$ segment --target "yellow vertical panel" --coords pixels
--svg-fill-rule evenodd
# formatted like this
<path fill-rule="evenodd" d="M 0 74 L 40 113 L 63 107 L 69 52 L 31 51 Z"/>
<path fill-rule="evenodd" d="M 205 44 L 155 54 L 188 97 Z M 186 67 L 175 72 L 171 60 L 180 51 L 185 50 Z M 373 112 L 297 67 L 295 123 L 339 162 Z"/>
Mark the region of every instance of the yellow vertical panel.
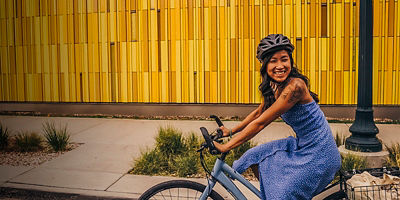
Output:
<path fill-rule="evenodd" d="M 75 73 L 69 73 L 68 77 L 69 79 L 69 101 L 72 102 L 76 102 L 77 100 L 76 90 L 76 86 Z"/>
<path fill-rule="evenodd" d="M 344 71 L 343 76 L 344 76 L 343 79 L 343 103 L 346 104 L 351 104 L 351 99 L 350 96 L 351 98 L 350 90 L 351 92 L 349 85 L 350 87 L 350 72 L 348 71 Z"/>
<path fill-rule="evenodd" d="M 94 55 L 94 51 L 95 45 L 93 43 L 89 43 L 87 44 L 88 50 L 87 48 L 88 52 L 88 56 L 87 54 L 88 62 L 88 72 L 94 72 L 94 59 L 96 59 L 96 55 Z"/>
<path fill-rule="evenodd" d="M 242 96 L 243 103 L 249 103 L 249 92 L 248 92 L 250 89 L 250 81 L 249 79 L 250 75 L 249 70 L 250 72 L 249 65 L 249 40 L 245 39 L 244 38 L 243 47 L 243 53 L 242 68 L 243 71 L 242 76 L 242 85 L 243 91 L 241 96 Z"/>
<path fill-rule="evenodd" d="M 316 67 L 317 51 L 315 47 L 316 47 L 316 39 L 314 38 L 310 38 L 310 72 L 311 76 L 309 76 L 310 80 L 311 80 L 310 83 L 311 83 L 310 88 L 312 91 L 316 91 L 316 85 L 317 81 L 315 76 L 316 74 Z"/>
<path fill-rule="evenodd" d="M 60 15 L 62 16 L 58 16 L 59 30 L 59 40 L 58 42 L 62 44 L 67 43 L 68 37 L 68 31 L 67 24 L 68 26 L 67 16 L 65 15 Z"/>
<path fill-rule="evenodd" d="M 380 51 L 379 48 L 379 38 L 375 37 L 373 37 L 373 75 L 373 96 L 372 94 L 373 100 L 373 104 L 377 104 L 378 102 L 378 88 L 377 86 L 379 85 L 378 78 L 378 71 L 379 59 L 378 59 Z"/>
<path fill-rule="evenodd" d="M 110 31 L 109 35 L 110 33 L 110 42 L 115 42 L 116 40 L 116 13 L 114 12 L 110 12 L 109 15 L 109 25 L 108 30 Z"/>
<path fill-rule="evenodd" d="M 98 13 L 94 13 L 90 15 L 92 15 L 92 26 L 93 30 L 92 35 L 93 39 L 91 40 L 95 43 L 99 42 L 99 24 L 98 19 L 99 21 L 99 17 Z"/>
<path fill-rule="evenodd" d="M 87 30 L 88 36 L 88 40 L 87 40 L 89 44 L 93 43 L 94 41 L 94 32 L 97 31 L 94 26 L 94 22 L 95 18 L 93 13 L 88 13 L 87 15 L 88 25 L 87 23 L 88 27 Z"/>
<path fill-rule="evenodd" d="M 126 31 L 127 33 L 126 24 L 126 12 L 118 12 L 118 23 L 117 21 L 119 36 L 118 34 L 119 40 L 120 41 L 127 41 L 127 35 Z"/>
<path fill-rule="evenodd" d="M 9 83 L 10 91 L 10 100 L 12 101 L 16 101 L 17 99 L 17 89 L 16 74 L 10 74 L 9 77 L 10 85 Z"/>
<path fill-rule="evenodd" d="M 60 44 L 60 63 L 61 71 L 59 72 L 64 73 L 68 73 L 69 69 L 68 71 L 68 45 L 66 44 Z"/>
<path fill-rule="evenodd" d="M 342 72 L 339 71 L 335 71 L 335 93 L 334 100 L 335 104 L 342 104 L 343 102 L 343 79 Z"/>
<path fill-rule="evenodd" d="M 176 68 L 176 80 L 175 78 L 176 86 L 176 101 L 177 103 L 181 103 L 182 101 L 182 72 L 181 74 L 182 67 L 180 62 L 181 60 L 181 55 L 180 53 L 181 45 L 180 41 L 176 41 L 175 43 L 176 43 L 176 63 L 175 62 Z"/>
<path fill-rule="evenodd" d="M 3 95 L 5 94 L 4 89 L 5 91 L 5 87 L 0 87 L 0 101 L 5 101 L 5 99 Z M 3 76 L 0 72 L 0 82 L 2 85 L 2 86 L 6 85 L 3 83 Z"/>
<path fill-rule="evenodd" d="M 127 102 L 127 84 L 128 86 L 127 74 L 128 70 L 127 69 L 127 61 L 126 42 L 121 42 L 120 48 L 119 53 L 120 51 L 120 57 L 119 57 L 121 65 L 121 87 L 120 98 L 122 102 Z"/>
<path fill-rule="evenodd" d="M 321 64 L 320 66 L 321 70 L 327 70 L 328 68 L 329 63 L 328 56 L 329 56 L 328 49 L 329 51 L 328 44 L 328 38 L 324 38 L 320 40 L 320 60 Z"/>
<path fill-rule="evenodd" d="M 101 89 L 102 89 L 101 94 L 101 98 L 103 102 L 111 102 L 110 94 L 110 90 L 109 85 L 110 87 L 109 78 L 109 73 L 100 72 L 101 78 L 100 76 L 101 86 L 102 86 Z"/>
<path fill-rule="evenodd" d="M 168 46 L 167 41 L 161 41 L 161 69 L 162 73 L 161 80 L 162 84 L 161 85 L 161 101 L 163 102 L 167 102 L 168 100 L 168 89 L 169 91 L 168 82 Z"/>
<path fill-rule="evenodd" d="M 95 92 L 96 87 L 95 84 L 95 73 L 93 72 L 89 72 L 88 74 L 88 78 L 87 83 L 88 81 L 88 86 L 87 86 L 89 98 L 89 102 L 95 102 L 96 93 Z"/>
<path fill-rule="evenodd" d="M 23 37 L 23 30 L 22 25 L 23 25 L 22 21 L 24 21 L 20 18 L 16 18 L 14 22 L 15 22 L 15 29 L 14 27 L 15 35 L 15 45 L 19 46 L 22 45 Z M 1 34 L 0 38 L 2 38 L 1 40 L 3 41 L 3 37 L 4 37 L 5 34 Z M 0 24 L 1 27 L 4 25 Z M 2 21 L 0 18 L 0 22 Z M 46 28 L 45 30 L 47 30 Z"/>
<path fill-rule="evenodd" d="M 380 7 L 381 1 L 373 1 L 373 14 L 374 18 L 373 23 L 373 27 L 376 27 L 373 30 L 373 36 L 379 36 L 380 34 L 380 24 L 382 16 L 385 16 L 380 13 Z"/>
<path fill-rule="evenodd" d="M 301 37 L 302 35 L 302 9 L 301 0 L 295 0 L 295 17 L 296 15 L 295 19 L 295 23 L 296 25 L 295 29 L 296 35 L 294 36 L 298 37 Z"/>
<path fill-rule="evenodd" d="M 28 95 L 29 89 L 27 84 L 28 78 L 28 74 L 17 74 L 17 89 L 18 101 L 30 101 L 27 99 L 29 99 Z M 3 90 L 1 94 L 6 95 L 6 90 Z"/>
<path fill-rule="evenodd" d="M 41 47 L 40 45 L 36 45 L 34 46 L 35 56 L 36 73 L 42 73 L 43 69 L 42 71 L 43 64 L 42 66 L 42 58 Z"/>
<path fill-rule="evenodd" d="M 79 36 L 80 36 L 79 41 L 81 43 L 87 43 L 88 39 L 87 37 L 88 31 L 87 19 L 87 15 L 85 14 L 80 14 L 80 18 L 79 25 L 80 23 L 79 31 L 80 29 Z"/>
<path fill-rule="evenodd" d="M 6 46 L 7 44 L 7 34 L 3 34 L 6 32 L 7 26 L 6 21 L 7 23 L 6 19 L 0 19 L 0 30 L 2 33 L 0 36 L 0 45 L 2 46 Z"/>
<path fill-rule="evenodd" d="M 158 31 L 159 31 L 157 28 L 158 21 L 157 20 L 157 11 L 155 10 L 151 10 L 150 13 L 150 40 L 157 40 L 158 35 Z"/>
<path fill-rule="evenodd" d="M 99 31 L 99 42 L 106 42 L 107 40 L 107 31 L 108 29 L 107 24 L 108 26 L 107 19 L 107 14 L 105 13 L 100 13 Z"/>
<path fill-rule="evenodd" d="M 188 88 L 189 90 L 188 83 L 189 85 L 188 80 L 188 53 L 187 46 L 188 41 L 187 40 L 183 40 L 182 45 L 183 43 L 182 52 L 181 68 L 182 84 L 182 102 L 188 102 L 189 94 Z"/>
<path fill-rule="evenodd" d="M 40 33 L 41 39 L 41 44 L 46 45 L 48 45 L 49 41 L 49 33 L 48 31 L 49 27 L 48 16 L 42 16 L 40 17 L 41 23 L 41 28 L 40 32 L 41 34 Z"/>
<path fill-rule="evenodd" d="M 42 76 L 44 76 L 43 83 L 43 94 L 44 98 L 43 100 L 47 102 L 50 102 L 51 100 L 51 89 L 50 91 L 51 81 L 50 74 L 47 74 L 47 73 Z"/>
<path fill-rule="evenodd" d="M 0 12 L 1 10 L 0 14 L 0 18 L 2 19 L 6 18 L 6 12 L 7 14 L 6 7 L 7 9 L 6 5 L 6 1 L 5 0 L 1 0 L 0 3 Z"/>
<path fill-rule="evenodd" d="M 151 58 L 148 59 L 151 61 L 151 71 L 153 71 L 154 72 L 159 70 L 158 61 L 159 57 L 158 59 L 158 42 L 154 40 L 150 41 L 150 43 L 151 48 L 150 51 Z"/>
<path fill-rule="evenodd" d="M 142 101 L 145 102 L 150 102 L 150 89 L 152 89 L 148 86 L 150 86 L 149 81 L 149 72 L 145 72 L 141 73 L 144 75 L 142 77 L 143 83 L 142 87 L 143 91 L 143 97 Z"/>
<path fill-rule="evenodd" d="M 195 101 L 195 86 L 194 69 L 194 42 L 193 40 L 189 40 L 189 46 L 188 44 L 189 53 L 188 51 L 189 69 L 189 78 L 188 83 L 189 97 L 189 101 L 190 103 L 194 103 Z"/>
<path fill-rule="evenodd" d="M 0 49 L 0 59 L 1 57 L 0 64 L 0 72 L 6 74 L 4 73 L 8 73 L 7 61 L 8 61 L 7 51 L 7 47 L 1 46 Z"/>
<path fill-rule="evenodd" d="M 151 92 L 151 102 L 158 103 L 160 102 L 159 93 L 160 88 L 159 87 L 159 74 L 160 73 L 152 71 L 152 77 L 151 75 L 152 80 L 151 87 L 152 85 Z"/>
<path fill-rule="evenodd" d="M 137 41 L 138 39 L 139 31 L 138 14 L 136 13 L 131 13 L 131 37 L 132 41 Z"/>
<path fill-rule="evenodd" d="M 23 48 L 22 46 L 17 46 L 16 49 L 16 58 L 19 58 L 17 59 L 16 60 L 16 73 L 21 74 L 25 73 L 24 72 L 23 64 L 24 59 Z"/>
<path fill-rule="evenodd" d="M 3 30 L 2 35 L 7 35 L 7 41 L 4 42 L 5 44 L 10 45 L 14 45 L 14 39 L 15 41 L 14 34 L 14 21 L 16 21 L 12 18 L 9 18 L 8 20 L 7 18 L 6 29 L 7 30 Z"/>
<path fill-rule="evenodd" d="M 101 69 L 100 67 L 100 72 L 108 72 L 108 56 L 107 56 L 108 54 L 107 43 L 101 43 L 100 45 L 101 49 L 99 55 L 101 60 L 100 61 Z"/>

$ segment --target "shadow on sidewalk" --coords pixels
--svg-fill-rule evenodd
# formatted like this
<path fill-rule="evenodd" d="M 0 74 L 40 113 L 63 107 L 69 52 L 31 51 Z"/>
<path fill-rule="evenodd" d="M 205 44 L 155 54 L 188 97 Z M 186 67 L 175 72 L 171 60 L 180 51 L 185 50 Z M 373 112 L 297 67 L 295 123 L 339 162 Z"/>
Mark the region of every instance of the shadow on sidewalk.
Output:
<path fill-rule="evenodd" d="M 117 200 L 127 200 L 130 198 L 119 198 L 107 197 L 89 196 L 77 194 L 59 193 L 53 192 L 49 192 L 34 190 L 19 189 L 3 187 L 0 187 L 0 200 L 34 200 L 46 200 L 50 199 L 59 200 L 112 200 L 110 199 Z"/>

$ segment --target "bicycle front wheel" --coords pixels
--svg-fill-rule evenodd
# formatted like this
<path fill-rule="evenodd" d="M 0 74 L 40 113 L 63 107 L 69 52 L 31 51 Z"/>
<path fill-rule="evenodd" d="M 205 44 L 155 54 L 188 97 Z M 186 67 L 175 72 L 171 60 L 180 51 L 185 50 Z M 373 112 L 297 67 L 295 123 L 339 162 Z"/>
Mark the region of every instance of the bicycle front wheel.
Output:
<path fill-rule="evenodd" d="M 196 182 L 185 180 L 173 180 L 171 181 L 164 182 L 154 186 L 143 193 L 139 198 L 139 200 L 143 200 L 172 199 L 176 200 L 183 199 L 199 199 L 206 187 L 205 185 Z M 220 200 L 224 200 L 221 196 L 213 190 L 207 199 Z"/>

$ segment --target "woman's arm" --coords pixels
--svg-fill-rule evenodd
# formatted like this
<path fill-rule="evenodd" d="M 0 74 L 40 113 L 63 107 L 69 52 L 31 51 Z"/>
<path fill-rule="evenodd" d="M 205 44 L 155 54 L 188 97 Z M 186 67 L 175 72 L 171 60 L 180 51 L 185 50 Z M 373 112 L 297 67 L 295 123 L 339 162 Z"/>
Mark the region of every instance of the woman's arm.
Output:
<path fill-rule="evenodd" d="M 294 106 L 297 102 L 312 98 L 308 92 L 307 86 L 305 84 L 301 79 L 295 78 L 290 81 L 276 101 L 265 111 L 257 118 L 249 123 L 238 135 L 225 144 L 221 144 L 215 143 L 217 149 L 222 152 L 226 152 L 240 145 L 254 137 L 256 135 L 264 128 L 281 115 L 287 111 Z"/>
<path fill-rule="evenodd" d="M 246 117 L 243 121 L 233 128 L 231 129 L 232 133 L 233 134 L 234 134 L 241 131 L 242 130 L 250 123 L 256 119 L 262 114 L 262 110 L 264 105 L 264 102 L 263 102 L 254 110 L 247 116 Z M 224 127 L 222 127 L 222 129 L 224 132 L 224 136 L 229 136 L 229 131 L 228 129 L 224 129 Z"/>

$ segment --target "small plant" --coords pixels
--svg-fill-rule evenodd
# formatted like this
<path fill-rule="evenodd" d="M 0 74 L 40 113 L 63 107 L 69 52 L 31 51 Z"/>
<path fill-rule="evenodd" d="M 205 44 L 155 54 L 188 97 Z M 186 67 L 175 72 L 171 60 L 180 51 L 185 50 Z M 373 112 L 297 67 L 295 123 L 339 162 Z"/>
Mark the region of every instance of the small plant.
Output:
<path fill-rule="evenodd" d="M 156 147 L 160 152 L 162 154 L 168 158 L 172 157 L 171 156 L 179 154 L 185 151 L 186 149 L 182 135 L 182 132 L 172 127 L 169 126 L 165 128 L 161 127 L 160 127 L 158 132 L 158 136 L 156 138 Z"/>
<path fill-rule="evenodd" d="M 337 147 L 339 147 L 345 144 L 346 138 L 343 134 L 338 135 L 340 134 L 337 132 L 336 131 L 336 135 L 335 133 L 334 139 L 336 143 Z"/>
<path fill-rule="evenodd" d="M 386 150 L 387 150 L 389 154 L 386 160 L 386 165 L 389 166 L 394 166 L 399 167 L 400 165 L 400 144 L 398 143 L 394 144 L 391 144 L 393 145 L 389 146 L 385 144 Z"/>
<path fill-rule="evenodd" d="M 7 148 L 7 147 L 9 143 L 9 138 L 10 138 L 8 129 L 0 123 L 0 149 L 4 149 Z"/>
<path fill-rule="evenodd" d="M 48 145 L 51 146 L 54 151 L 63 151 L 67 150 L 67 147 L 69 143 L 70 137 L 67 130 L 67 124 L 63 127 L 59 126 L 61 127 L 58 129 L 56 128 L 54 123 L 52 122 L 46 122 L 41 126 L 43 126 L 43 130 L 45 138 Z"/>
<path fill-rule="evenodd" d="M 41 144 L 42 144 L 42 137 L 36 133 L 34 132 L 30 132 L 32 133 L 23 132 L 25 133 L 21 133 L 15 136 L 15 145 L 18 150 L 24 152 L 33 151 L 37 151 L 43 148 Z"/>
<path fill-rule="evenodd" d="M 198 165 L 197 164 L 199 161 L 198 156 L 195 152 L 191 152 L 185 155 L 183 154 L 178 156 L 174 158 L 172 168 L 179 177 L 185 177 L 198 173 L 199 169 Z"/>
<path fill-rule="evenodd" d="M 142 175 L 159 175 L 163 172 L 168 168 L 168 164 L 167 160 L 163 157 L 161 155 L 158 151 L 154 149 L 154 150 L 142 152 L 140 157 L 134 160 L 134 166 L 129 173 L 137 174 Z"/>
<path fill-rule="evenodd" d="M 366 168 L 367 163 L 366 158 L 364 158 L 360 156 L 349 153 L 345 155 L 342 155 L 342 164 L 341 169 L 342 171 L 346 171 L 354 169 L 359 169 Z"/>

